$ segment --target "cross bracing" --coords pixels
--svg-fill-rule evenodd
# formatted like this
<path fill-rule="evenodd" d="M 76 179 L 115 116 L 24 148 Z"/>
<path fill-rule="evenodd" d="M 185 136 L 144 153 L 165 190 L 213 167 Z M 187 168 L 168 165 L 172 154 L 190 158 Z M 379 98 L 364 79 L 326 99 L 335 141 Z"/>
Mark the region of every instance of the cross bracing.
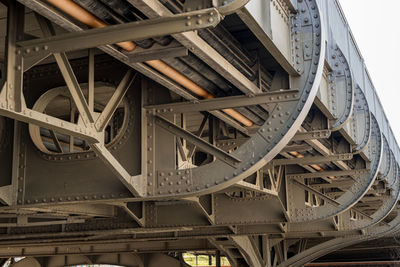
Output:
<path fill-rule="evenodd" d="M 0 197 L 0 258 L 27 257 L 14 266 L 57 266 L 104 263 L 133 266 L 184 266 L 182 253 L 187 251 L 218 256 L 226 256 L 232 266 L 298 266 L 359 243 L 395 235 L 400 227 L 398 200 L 400 191 L 398 158 L 399 149 L 355 42 L 337 1 L 297 0 L 233 0 L 227 1 L 167 0 L 3 0 L 1 6 L 2 88 L 0 95 Z"/>

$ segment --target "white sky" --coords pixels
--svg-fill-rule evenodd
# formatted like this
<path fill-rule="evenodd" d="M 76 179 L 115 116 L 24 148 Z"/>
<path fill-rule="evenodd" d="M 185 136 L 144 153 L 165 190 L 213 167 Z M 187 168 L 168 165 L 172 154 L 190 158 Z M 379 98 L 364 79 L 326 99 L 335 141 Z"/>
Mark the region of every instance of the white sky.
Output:
<path fill-rule="evenodd" d="M 365 62 L 373 83 L 375 87 L 398 143 L 400 144 L 400 12 L 400 0 L 340 0 L 341 5 Z"/>

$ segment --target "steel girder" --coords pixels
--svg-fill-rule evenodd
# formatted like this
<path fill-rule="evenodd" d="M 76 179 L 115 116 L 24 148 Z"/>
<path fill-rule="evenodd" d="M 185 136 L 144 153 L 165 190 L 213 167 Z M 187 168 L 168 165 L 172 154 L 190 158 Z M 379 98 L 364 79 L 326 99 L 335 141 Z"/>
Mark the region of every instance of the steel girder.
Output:
<path fill-rule="evenodd" d="M 47 38 L 23 41 L 14 33 L 23 33 L 21 6 L 7 18 L 15 24 L 8 28 L 10 33 L 7 81 L 3 91 L 3 113 L 15 119 L 31 123 L 29 127 L 19 122 L 14 122 L 14 148 L 1 140 L 0 154 L 14 159 L 11 168 L 5 164 L 6 172 L 13 172 L 11 182 L 6 181 L 0 192 L 4 206 L 1 210 L 8 221 L 0 223 L 9 232 L 0 238 L 0 256 L 45 255 L 40 246 L 27 253 L 27 248 L 39 238 L 45 238 L 60 253 L 68 254 L 64 248 L 80 244 L 89 249 L 105 239 L 115 243 L 114 247 L 103 248 L 102 253 L 121 252 L 136 245 L 123 243 L 128 239 L 143 240 L 149 247 L 143 254 L 166 245 L 171 252 L 191 249 L 200 251 L 218 249 L 226 253 L 234 265 L 247 264 L 252 266 L 277 265 L 287 266 L 295 262 L 304 263 L 340 247 L 398 231 L 398 217 L 390 222 L 387 218 L 395 213 L 400 190 L 399 171 L 392 142 L 384 137 L 363 90 L 354 84 L 351 66 L 340 46 L 329 39 L 325 55 L 324 25 L 316 1 L 297 1 L 295 9 L 285 1 L 271 1 L 271 5 L 286 23 L 290 33 L 293 65 L 289 68 L 283 59 L 277 60 L 292 76 L 281 74 L 278 67 L 270 83 L 270 91 L 264 92 L 261 79 L 251 80 L 209 43 L 195 32 L 174 33 L 216 25 L 227 14 L 246 3 L 234 1 L 226 6 L 173 15 L 174 10 L 157 1 L 135 0 L 128 1 L 150 19 L 86 31 L 45 1 L 19 1 L 72 33 L 53 36 L 52 24 L 39 17 L 39 23 Z M 235 96 L 228 94 L 212 99 L 202 100 L 188 92 L 185 88 L 144 63 L 132 59 L 135 55 L 120 50 L 110 44 L 144 37 L 172 34 L 175 41 L 155 53 L 143 48 L 138 53 L 151 54 L 150 60 L 164 59 L 168 64 L 198 62 L 198 74 L 185 74 L 211 91 L 225 87 L 238 90 Z M 89 53 L 89 64 L 69 62 L 65 51 L 98 45 L 105 52 L 147 76 L 141 77 L 125 66 L 96 55 L 96 66 L 93 49 Z M 43 112 L 59 98 L 67 98 L 81 115 L 68 123 Z M 102 146 L 104 129 L 119 106 L 124 106 L 124 118 L 120 137 Z M 50 68 L 34 65 L 48 57 L 50 52 L 54 54 L 67 87 L 59 77 L 53 79 L 42 89 L 41 73 L 57 73 Z M 288 250 L 296 245 L 297 239 L 306 237 L 335 238 L 308 249 L 300 241 L 298 255 L 288 258 Z M 254 127 L 246 127 L 225 113 L 224 109 L 232 109 L 262 123 Z M 93 93 L 103 90 L 116 91 L 102 106 Z M 84 139 L 90 144 L 91 150 L 72 153 L 71 148 Z M 203 166 L 187 161 L 200 153 L 208 154 Z M 11 121 L 0 119 L 0 125 L 0 140 L 8 138 L 1 130 L 11 125 Z M 251 25 L 246 11 L 237 10 L 237 14 L 247 25 Z M 59 41 L 78 37 L 82 42 L 67 46 Z M 183 58 L 171 60 L 168 52 L 170 47 L 181 49 L 171 55 Z M 22 72 L 28 70 L 24 84 L 28 90 L 21 91 Z M 265 61 L 253 66 L 262 76 Z M 269 45 L 269 53 L 277 59 L 277 48 Z M 14 250 L 2 253 L 1 247 L 12 244 Z M 87 67 L 90 73 L 86 83 L 82 69 Z M 323 78 L 329 85 L 326 91 L 320 90 Z M 106 77 L 107 81 L 95 82 L 94 75 Z M 161 22 L 172 23 L 167 30 L 159 26 Z M 65 149 L 64 136 L 69 136 L 69 150 Z M 39 126 L 50 129 L 45 138 Z M 203 114 L 201 119 L 190 117 L 190 113 Z M 93 241 L 83 245 L 82 236 Z M 200 78 L 213 76 L 211 83 Z M 205 24 L 196 22 L 199 17 L 206 20 Z M 324 55 L 327 63 L 323 77 Z M 213 38 L 223 38 L 213 31 Z M 149 34 L 150 25 L 157 31 Z M 262 44 L 262 37 L 259 32 L 256 36 Z M 22 234 L 28 240 L 18 241 Z M 209 239 L 207 244 L 196 241 Z M 289 80 L 288 86 L 278 86 Z M 130 33 L 129 38 L 120 33 Z M 140 29 L 133 32 L 131 26 Z"/>
<path fill-rule="evenodd" d="M 295 182 L 288 181 L 288 194 L 293 199 L 289 201 L 290 213 L 292 217 L 291 222 L 303 222 L 313 220 L 318 220 L 331 218 L 347 210 L 357 203 L 369 190 L 377 175 L 382 155 L 383 148 L 382 143 L 382 136 L 378 124 L 374 120 L 373 127 L 373 135 L 368 146 L 369 158 L 371 161 L 369 167 L 369 171 L 363 174 L 355 175 L 355 180 L 352 186 L 338 198 L 335 201 L 333 206 L 331 201 L 325 205 L 314 207 L 307 206 L 301 199 L 303 196 L 298 192 L 303 190 L 303 188 L 299 188 Z M 289 177 L 297 178 L 297 176 L 301 179 L 301 175 L 294 174 Z M 335 174 L 329 174 L 326 176 L 333 175 Z M 301 183 L 303 182 L 299 181 L 297 182 Z"/>
<path fill-rule="evenodd" d="M 315 246 L 300 253 L 279 265 L 280 266 L 301 266 L 330 252 L 367 240 L 375 239 L 383 236 L 392 234 L 398 231 L 400 223 L 399 214 L 397 210 L 397 216 L 391 221 L 383 225 L 365 229 L 362 235 L 357 236 L 343 237 L 335 238 Z"/>
<path fill-rule="evenodd" d="M 317 5 L 313 2 L 303 2 L 304 7 L 310 14 L 299 14 L 296 20 L 301 21 L 306 16 L 311 16 L 313 21 L 306 21 L 301 28 L 298 22 L 293 22 L 293 32 L 299 36 L 293 38 L 299 41 L 301 39 L 308 48 L 305 52 L 308 56 L 303 59 L 304 74 L 299 77 L 291 77 L 291 87 L 300 90 L 297 94 L 299 102 L 282 102 L 271 107 L 269 117 L 252 137 L 230 154 L 240 159 L 240 163 L 232 166 L 218 159 L 207 165 L 191 169 L 184 176 L 192 181 L 189 187 L 176 185 L 182 178 L 182 174 L 173 169 L 157 170 L 153 163 L 148 163 L 147 170 L 153 174 L 157 173 L 174 173 L 167 179 L 175 186 L 161 185 L 159 181 L 162 177 L 149 177 L 147 183 L 158 184 L 158 187 L 149 188 L 151 195 L 156 197 L 179 196 L 186 196 L 211 193 L 228 187 L 248 176 L 272 159 L 294 135 L 311 105 L 318 88 L 316 86 L 322 74 L 322 65 L 325 48 L 323 33 L 321 29 L 318 8 L 311 9 L 310 7 Z M 243 84 L 237 83 L 244 80 L 241 74 L 234 75 L 233 73 L 227 74 L 225 69 L 231 69 L 220 65 L 224 62 L 224 66 L 230 65 L 225 60 L 215 61 L 221 57 L 211 53 L 212 49 L 191 33 L 172 35 L 185 46 L 191 47 L 193 53 L 203 60 L 218 72 L 222 66 L 225 70 L 221 71 L 235 85 L 246 94 L 254 94 L 258 92 L 253 90 L 249 92 L 249 87 L 243 88 Z M 133 4 L 139 6 L 144 13 L 151 17 L 170 14 L 166 8 L 154 1 L 129 1 Z M 153 118 L 149 115 L 147 124 L 153 125 Z M 150 157 L 148 162 L 155 162 Z M 149 152 L 148 157 L 153 155 Z"/>

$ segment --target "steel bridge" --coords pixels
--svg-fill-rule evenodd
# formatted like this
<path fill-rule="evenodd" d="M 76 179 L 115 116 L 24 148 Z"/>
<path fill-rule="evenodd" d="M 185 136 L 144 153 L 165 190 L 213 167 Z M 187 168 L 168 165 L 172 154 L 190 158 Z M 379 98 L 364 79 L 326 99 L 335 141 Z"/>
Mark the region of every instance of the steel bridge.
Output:
<path fill-rule="evenodd" d="M 231 266 L 300 266 L 324 256 L 330 259 L 348 255 L 347 246 L 356 254 L 366 248 L 386 251 L 383 245 L 400 231 L 400 186 L 399 149 L 359 50 L 337 0 L 6 0 L 0 0 L 0 47 L 2 83 L 0 100 L 0 258 L 26 257 L 12 266 L 36 266 L 49 267 L 104 263 L 125 266 L 189 266 L 181 260 L 183 251 L 212 255 L 228 257 Z"/>

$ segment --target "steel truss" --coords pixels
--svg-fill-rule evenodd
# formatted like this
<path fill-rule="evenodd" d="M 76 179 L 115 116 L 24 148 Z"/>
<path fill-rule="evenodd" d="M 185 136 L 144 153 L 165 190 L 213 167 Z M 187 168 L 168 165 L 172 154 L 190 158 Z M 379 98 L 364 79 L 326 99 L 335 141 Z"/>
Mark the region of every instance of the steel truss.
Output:
<path fill-rule="evenodd" d="M 55 266 L 102 263 L 135 266 L 185 266 L 181 253 L 188 251 L 226 257 L 233 266 L 300 266 L 319 257 L 350 245 L 396 233 L 400 230 L 399 196 L 400 184 L 395 141 L 391 140 L 365 89 L 357 83 L 346 49 L 329 34 L 322 8 L 315 0 L 268 0 L 267 22 L 260 24 L 250 11 L 254 3 L 242 0 L 210 1 L 98 0 L 96 8 L 85 5 L 84 1 L 12 0 L 3 2 L 7 5 L 7 27 L 5 75 L 0 96 L 0 165 L 5 170 L 0 179 L 0 233 L 0 257 L 27 257 L 11 266 Z M 101 25 L 97 27 L 64 9 L 61 2 L 72 6 Z M 39 34 L 25 33 L 24 19 L 31 23 L 27 9 L 33 11 Z M 122 10 L 134 13 L 134 19 Z"/>

